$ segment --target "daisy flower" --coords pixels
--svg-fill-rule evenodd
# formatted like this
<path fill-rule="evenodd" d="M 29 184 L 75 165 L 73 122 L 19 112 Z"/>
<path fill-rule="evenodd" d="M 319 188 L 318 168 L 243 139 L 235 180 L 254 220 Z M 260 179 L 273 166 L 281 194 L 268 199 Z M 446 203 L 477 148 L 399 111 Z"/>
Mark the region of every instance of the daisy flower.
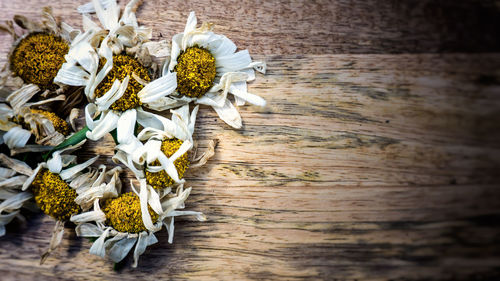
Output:
<path fill-rule="evenodd" d="M 147 211 L 148 206 L 159 206 L 159 199 L 163 194 L 168 193 L 177 185 L 185 183 L 183 176 L 188 167 L 196 168 L 206 163 L 214 154 L 216 142 L 211 140 L 208 150 L 198 157 L 195 152 L 191 154 L 191 160 L 188 156 L 188 152 L 194 148 L 193 135 L 198 106 L 189 114 L 189 105 L 185 105 L 176 110 L 171 110 L 172 116 L 171 121 L 161 116 L 154 116 L 156 119 L 150 121 L 151 127 L 145 127 L 134 140 L 126 144 L 120 144 L 115 147 L 117 151 L 113 158 L 114 162 L 120 162 L 127 166 L 135 175 L 140 184 L 139 194 L 143 219 L 147 229 L 153 231 L 155 227 Z"/>
<path fill-rule="evenodd" d="M 133 256 L 134 261 L 132 266 L 137 267 L 139 256 L 144 253 L 147 247 L 158 242 L 154 233 L 160 230 L 165 223 L 169 237 L 168 243 L 172 243 L 173 239 L 174 223 L 174 217 L 182 215 L 195 215 L 200 222 L 206 219 L 202 213 L 191 211 L 183 211 L 177 210 L 184 208 L 184 202 L 189 195 L 191 188 L 184 189 L 181 185 L 175 194 L 171 193 L 165 193 L 159 200 L 160 204 L 153 207 L 149 207 L 147 211 L 150 218 L 154 223 L 154 229 L 151 231 L 146 228 L 143 218 L 143 211 L 141 211 L 140 202 L 141 201 L 133 184 L 131 184 L 133 192 L 124 193 L 118 196 L 112 198 L 100 197 L 96 197 L 94 202 L 93 209 L 89 211 L 72 217 L 71 221 L 77 224 L 76 231 L 77 235 L 83 237 L 95 237 L 97 239 L 90 248 L 90 253 L 96 255 L 103 257 L 109 257 L 113 262 L 118 262 L 125 258 L 135 245 Z M 98 195 L 102 191 L 96 191 Z"/>
<path fill-rule="evenodd" d="M 42 255 L 40 263 L 43 263 L 50 253 L 57 248 L 61 241 L 64 231 L 64 223 L 69 220 L 71 216 L 79 213 L 82 209 L 75 201 L 77 194 L 72 185 L 74 185 L 73 181 L 81 176 L 81 172 L 92 164 L 97 160 L 98 156 L 92 158 L 81 164 L 76 164 L 76 156 L 67 153 L 79 147 L 84 144 L 84 141 L 76 145 L 68 147 L 63 150 L 54 152 L 51 158 L 46 162 L 40 163 L 23 184 L 22 190 L 30 189 L 33 193 L 36 204 L 43 212 L 56 220 L 56 224 L 53 233 L 48 250 Z M 86 178 L 92 179 L 91 175 Z"/>
<path fill-rule="evenodd" d="M 15 41 L 9 55 L 9 63 L 4 66 L 0 73 L 0 88 L 10 81 L 18 89 L 32 90 L 32 88 L 23 86 L 34 86 L 40 90 L 44 91 L 44 95 L 55 92 L 61 92 L 66 90 L 53 83 L 54 78 L 59 70 L 64 61 L 64 55 L 68 52 L 70 42 L 81 32 L 73 28 L 64 22 L 58 23 L 53 15 L 51 7 L 45 7 L 42 12 L 42 22 L 41 23 L 30 20 L 23 16 L 19 15 L 14 16 L 14 22 L 24 30 L 22 35 L 16 34 L 13 21 L 8 21 L 6 25 L 0 27 L 10 33 Z"/>
<path fill-rule="evenodd" d="M 160 108 L 156 106 L 156 101 L 173 92 L 176 86 L 176 78 L 174 73 L 153 80 L 154 69 L 147 68 L 151 65 L 152 60 L 149 49 L 157 50 L 162 43 L 146 44 L 151 42 L 146 42 L 151 36 L 151 30 L 138 25 L 134 12 L 140 2 L 132 0 L 126 7 L 121 17 L 118 19 L 119 9 L 115 1 L 110 1 L 108 8 L 104 8 L 99 1 L 95 0 L 93 4 L 97 15 L 105 29 L 101 29 L 97 24 L 91 24 L 89 18 L 84 14 L 84 26 L 85 32 L 71 47 L 65 58 L 66 60 L 54 81 L 63 84 L 77 86 L 85 86 L 85 94 L 90 102 L 85 109 L 86 119 L 88 129 L 87 138 L 97 140 L 117 128 L 117 139 L 119 143 L 125 143 L 130 141 L 136 124 L 147 125 L 149 113 L 144 113 L 142 106 Z M 95 42 L 96 35 L 99 40 Z"/>
<path fill-rule="evenodd" d="M 6 99 L 6 103 L 0 103 L 0 129 L 3 141 L 11 150 L 11 154 L 14 154 L 27 151 L 33 151 L 38 152 L 50 149 L 50 147 L 34 146 L 25 147 L 32 134 L 35 135 L 35 143 L 46 146 L 55 146 L 63 142 L 70 133 L 75 130 L 75 126 L 74 121 L 78 115 L 78 109 L 72 110 L 66 121 L 53 112 L 50 107 L 51 103 L 65 100 L 65 96 L 61 95 L 51 98 L 44 99 L 34 102 L 29 102 L 38 91 L 37 85 L 26 85 L 10 94 Z"/>
<path fill-rule="evenodd" d="M 25 206 L 26 202 L 34 196 L 30 192 L 22 191 L 20 190 L 26 180 L 34 171 L 25 163 L 16 159 L 10 158 L 4 154 L 0 154 L 0 163 L 2 164 L 0 168 L 0 236 L 5 235 L 5 225 L 11 222 L 16 217 L 22 220 L 25 220 L 20 213 L 20 208 Z"/>
<path fill-rule="evenodd" d="M 225 36 L 213 33 L 211 24 L 203 24 L 200 28 L 196 28 L 197 20 L 194 12 L 190 12 L 184 32 L 174 35 L 172 40 L 171 59 L 169 64 L 165 64 L 162 72 L 164 76 L 176 72 L 177 84 L 176 92 L 171 96 L 162 98 L 161 103 L 163 107 L 175 107 L 180 103 L 186 103 L 192 101 L 197 103 L 211 106 L 223 121 L 235 128 L 241 128 L 242 124 L 241 117 L 236 108 L 228 98 L 228 93 L 233 94 L 237 106 L 243 105 L 247 102 L 260 106 L 265 106 L 266 102 L 262 98 L 247 91 L 247 82 L 255 79 L 254 69 L 265 74 L 266 65 L 262 62 L 253 62 L 247 50 L 236 52 L 237 46 Z"/>

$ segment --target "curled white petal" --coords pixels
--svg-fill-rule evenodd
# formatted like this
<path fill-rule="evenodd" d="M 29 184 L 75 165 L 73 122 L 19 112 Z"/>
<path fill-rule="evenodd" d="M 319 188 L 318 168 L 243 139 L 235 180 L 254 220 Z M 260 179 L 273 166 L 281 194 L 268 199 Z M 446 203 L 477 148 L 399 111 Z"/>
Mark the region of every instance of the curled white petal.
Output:
<path fill-rule="evenodd" d="M 59 151 L 57 151 L 53 153 L 52 158 L 47 161 L 47 166 L 51 173 L 60 173 L 63 167 L 62 159 Z"/>
<path fill-rule="evenodd" d="M 103 137 L 106 134 L 110 132 L 117 127 L 117 123 L 119 119 L 118 115 L 112 111 L 107 111 L 109 112 L 103 113 L 104 117 L 102 117 L 96 122 L 94 122 L 95 126 L 93 130 L 86 133 L 87 138 L 96 141 Z"/>

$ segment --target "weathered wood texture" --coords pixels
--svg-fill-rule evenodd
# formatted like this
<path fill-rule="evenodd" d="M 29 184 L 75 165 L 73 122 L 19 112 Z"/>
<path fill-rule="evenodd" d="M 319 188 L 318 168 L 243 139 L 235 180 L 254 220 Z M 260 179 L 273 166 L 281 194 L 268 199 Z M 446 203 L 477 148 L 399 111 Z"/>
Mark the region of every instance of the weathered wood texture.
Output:
<path fill-rule="evenodd" d="M 170 38 L 174 34 L 182 31 L 189 11 L 196 11 L 200 20 L 215 22 L 218 30 L 228 35 L 240 46 L 248 47 L 253 53 L 268 54 L 301 54 L 370 53 L 473 52 L 500 52 L 500 6 L 496 0 L 465 0 L 461 1 L 449 0 L 439 1 L 427 0 L 337 1 L 322 0 L 318 1 L 286 0 L 269 1 L 261 0 L 247 0 L 235 2 L 229 0 L 219 1 L 196 1 L 172 0 L 170 1 L 145 1 L 138 13 L 141 22 L 155 29 L 154 37 Z M 23 14 L 34 17 L 38 16 L 38 8 L 49 5 L 55 8 L 55 14 L 72 23 L 79 23 L 80 18 L 73 12 L 75 7 L 86 0 L 72 1 L 22 0 L 24 1 L 1 1 L 0 6 L 1 11 L 0 20 L 11 19 L 13 14 Z"/>
<path fill-rule="evenodd" d="M 498 42 L 493 37 L 495 27 L 488 24 L 499 19 L 473 13 L 456 27 L 444 11 L 478 11 L 490 1 L 457 3 L 448 0 L 443 4 L 414 2 L 380 4 L 376 1 L 360 4 L 348 1 L 260 2 L 198 1 L 194 2 L 170 1 L 166 3 L 145 3 L 138 14 L 140 21 L 155 27 L 155 35 L 167 38 L 182 30 L 187 12 L 193 8 L 202 20 L 211 20 L 241 47 L 248 48 L 255 58 L 268 61 L 268 74 L 259 76 L 249 88 L 269 101 L 265 109 L 251 106 L 239 108 L 244 120 L 243 130 L 232 130 L 221 122 L 209 108 L 200 109 L 196 138 L 202 141 L 218 137 L 220 141 L 216 155 L 203 169 L 188 172 L 187 181 L 194 189 L 186 208 L 203 211 L 209 219 L 204 224 L 187 218 L 177 220 L 174 244 L 168 244 L 166 232 L 159 232 L 159 242 L 144 253 L 137 269 L 130 269 L 130 261 L 120 270 L 114 271 L 111 262 L 87 254 L 91 242 L 77 238 L 69 227 L 62 247 L 42 266 L 38 265 L 39 254 L 47 247 L 53 222 L 42 215 L 30 218 L 27 225 L 12 225 L 0 242 L 0 279 L 119 279 L 130 280 L 153 279 L 346 279 L 494 279 L 500 276 L 500 88 L 500 54 L 387 54 L 335 55 L 331 53 L 382 53 L 450 50 L 498 52 Z M 38 8 L 50 2 L 9 3 L 2 1 L 0 18 L 7 19 L 17 12 L 35 16 Z M 108 140 L 103 143 L 89 143 L 81 154 L 84 159 L 96 153 L 102 154 L 101 163 L 111 163 L 112 143 Z M 56 13 L 74 25 L 79 25 L 72 0 L 53 4 Z M 7 53 L 10 40 L 3 34 L 0 41 L 2 55 Z M 460 27 L 478 40 L 464 42 Z M 499 14 L 496 5 L 488 13 Z"/>

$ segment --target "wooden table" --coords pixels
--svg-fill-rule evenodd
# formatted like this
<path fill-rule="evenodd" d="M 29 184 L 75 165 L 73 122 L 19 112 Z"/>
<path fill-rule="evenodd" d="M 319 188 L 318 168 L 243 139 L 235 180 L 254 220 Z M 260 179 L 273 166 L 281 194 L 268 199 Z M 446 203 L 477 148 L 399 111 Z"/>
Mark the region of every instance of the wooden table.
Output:
<path fill-rule="evenodd" d="M 0 238 L 0 279 L 107 279 L 111 280 L 178 279 L 355 279 L 494 279 L 500 276 L 500 36 L 500 13 L 497 1 L 328 1 L 206 1 L 146 1 L 137 13 L 140 23 L 153 27 L 155 39 L 166 38 L 182 31 L 189 11 L 196 11 L 200 22 L 213 21 L 217 30 L 234 40 L 241 49 L 248 49 L 254 58 L 267 61 L 269 71 L 248 86 L 250 90 L 269 101 L 265 108 L 250 106 L 239 108 L 245 123 L 242 130 L 233 130 L 219 120 L 209 107 L 200 109 L 196 138 L 202 140 L 216 138 L 220 140 L 215 157 L 203 169 L 189 172 L 186 179 L 194 190 L 187 203 L 187 208 L 204 212 L 209 220 L 202 223 L 191 218 L 177 219 L 174 244 L 168 244 L 165 230 L 158 234 L 159 242 L 142 255 L 138 269 L 132 269 L 130 259 L 122 268 L 115 271 L 111 262 L 89 254 L 90 241 L 79 239 L 69 227 L 62 245 L 42 267 L 38 265 L 39 254 L 47 247 L 54 221 L 42 215 L 30 217 L 27 225 L 11 225 L 6 236 Z M 17 13 L 36 19 L 42 6 L 52 5 L 56 15 L 74 26 L 81 27 L 81 20 L 75 9 L 82 1 L 4 1 L 0 3 L 0 20 L 10 19 Z M 96 152 L 104 155 L 99 162 L 111 164 L 112 144 L 108 138 L 105 143 L 89 143 L 81 156 L 86 159 Z M 3 33 L 0 37 L 1 63 L 5 63 L 11 39 Z"/>

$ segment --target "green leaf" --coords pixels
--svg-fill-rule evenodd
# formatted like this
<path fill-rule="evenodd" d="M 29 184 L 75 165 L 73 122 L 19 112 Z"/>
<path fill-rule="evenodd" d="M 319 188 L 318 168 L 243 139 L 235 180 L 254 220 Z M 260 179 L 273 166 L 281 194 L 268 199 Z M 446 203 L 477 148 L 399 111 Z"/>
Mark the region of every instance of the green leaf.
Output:
<path fill-rule="evenodd" d="M 84 128 L 74 134 L 45 154 L 42 157 L 45 161 L 56 151 L 60 150 L 69 146 L 71 146 L 77 144 L 86 139 L 86 134 L 89 129 L 86 125 Z"/>
<path fill-rule="evenodd" d="M 117 144 L 118 146 L 119 142 L 118 144 L 117 133 L 117 129 L 115 129 L 110 132 L 110 133 L 113 138 L 113 139 L 116 145 Z"/>

